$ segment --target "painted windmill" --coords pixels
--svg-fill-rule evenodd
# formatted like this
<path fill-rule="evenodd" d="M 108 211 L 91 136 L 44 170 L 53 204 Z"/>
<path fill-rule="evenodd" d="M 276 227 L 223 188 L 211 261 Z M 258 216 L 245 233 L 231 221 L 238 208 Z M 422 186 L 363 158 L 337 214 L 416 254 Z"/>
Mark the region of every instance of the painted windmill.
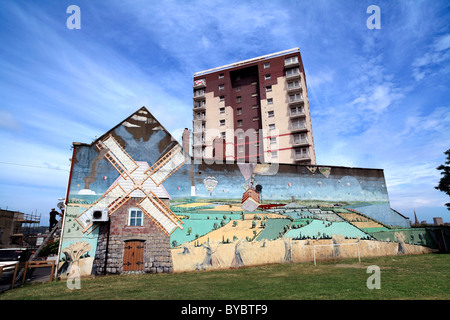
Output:
<path fill-rule="evenodd" d="M 118 172 L 120 176 L 97 201 L 84 211 L 75 219 L 83 228 L 82 233 L 91 233 L 98 225 L 91 221 L 94 210 L 102 210 L 107 209 L 110 217 L 133 196 L 137 194 L 143 198 L 137 206 L 160 227 L 163 231 L 169 235 L 177 228 L 183 229 L 182 222 L 159 197 L 161 195 L 160 190 L 165 190 L 161 184 L 184 164 L 185 156 L 182 151 L 181 147 L 177 145 L 169 151 L 162 157 L 151 168 L 146 161 L 134 161 L 130 156 L 118 143 L 111 134 L 104 139 L 98 141 L 96 146 L 100 150 L 106 150 L 105 157 Z"/>

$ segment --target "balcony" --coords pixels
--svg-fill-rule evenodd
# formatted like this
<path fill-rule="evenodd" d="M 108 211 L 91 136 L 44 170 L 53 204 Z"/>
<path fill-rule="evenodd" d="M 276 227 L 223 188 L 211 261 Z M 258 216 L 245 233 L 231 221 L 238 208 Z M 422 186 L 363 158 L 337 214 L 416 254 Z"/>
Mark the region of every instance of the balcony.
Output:
<path fill-rule="evenodd" d="M 306 116 L 304 111 L 303 107 L 299 107 L 301 108 L 291 108 L 290 113 L 290 118 L 293 119 L 297 118 L 304 117 Z"/>
<path fill-rule="evenodd" d="M 310 161 L 311 159 L 309 155 L 310 154 L 301 154 L 295 153 L 294 160 L 297 161 Z"/>
<path fill-rule="evenodd" d="M 305 132 L 307 131 L 306 122 L 304 121 L 292 121 L 291 126 L 291 132 Z"/>
<path fill-rule="evenodd" d="M 206 104 L 204 100 L 200 101 L 194 101 L 193 111 L 194 110 L 195 111 L 201 111 L 206 109 Z"/>
<path fill-rule="evenodd" d="M 202 80 L 195 80 L 193 86 L 194 89 L 206 88 L 206 80 L 204 79 L 200 79 Z"/>
<path fill-rule="evenodd" d="M 308 147 L 309 145 L 309 143 L 307 139 L 306 138 L 304 139 L 295 139 L 294 137 L 293 146 L 298 147 Z"/>
<path fill-rule="evenodd" d="M 301 95 L 300 94 L 296 94 L 294 95 L 290 95 L 288 100 L 288 104 L 290 105 L 294 105 L 304 103 L 304 101 Z"/>
<path fill-rule="evenodd" d="M 206 129 L 204 125 L 200 126 L 198 122 L 199 121 L 195 121 L 194 123 L 193 130 L 193 134 L 198 134 L 203 133 Z"/>
<path fill-rule="evenodd" d="M 297 56 L 293 56 L 295 57 L 286 58 L 284 64 L 285 68 L 293 67 L 295 66 L 299 66 L 299 61 Z"/>
<path fill-rule="evenodd" d="M 308 148 L 298 148 L 300 149 L 295 149 L 294 158 L 295 161 L 307 161 L 311 159 L 310 157 Z"/>
<path fill-rule="evenodd" d="M 199 120 L 203 122 L 206 121 L 206 117 L 205 114 L 197 115 L 199 114 L 195 115 L 194 116 L 194 120 Z"/>
<path fill-rule="evenodd" d="M 206 90 L 197 90 L 193 92 L 195 93 L 194 94 L 193 99 L 197 101 L 200 100 L 204 100 L 206 97 Z"/>
<path fill-rule="evenodd" d="M 302 89 L 301 85 L 299 81 L 292 81 L 294 82 L 289 82 L 287 85 L 287 92 L 292 93 L 296 92 L 300 92 Z"/>
<path fill-rule="evenodd" d="M 287 69 L 286 72 L 286 76 L 285 76 L 287 80 L 296 79 L 300 78 L 300 73 L 299 68 L 295 68 L 291 69 Z"/>
<path fill-rule="evenodd" d="M 201 146 L 206 145 L 206 142 L 204 138 L 202 139 L 193 139 L 193 146 Z"/>

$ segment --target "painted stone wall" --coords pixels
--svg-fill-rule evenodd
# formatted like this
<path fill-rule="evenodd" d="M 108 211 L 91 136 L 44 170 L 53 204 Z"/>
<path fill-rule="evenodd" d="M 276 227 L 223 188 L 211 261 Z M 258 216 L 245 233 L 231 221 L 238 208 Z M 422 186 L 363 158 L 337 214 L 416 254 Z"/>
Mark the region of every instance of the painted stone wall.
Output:
<path fill-rule="evenodd" d="M 143 226 L 130 226 L 128 223 L 128 211 L 131 209 L 139 209 L 137 205 L 141 199 L 139 198 L 132 198 L 113 215 L 110 218 L 110 226 L 108 230 L 108 223 L 103 224 L 99 230 L 97 249 L 93 265 L 95 269 L 94 273 L 103 274 L 105 270 L 105 258 L 106 260 L 106 273 L 120 274 L 124 272 L 124 256 L 125 248 L 130 241 L 137 241 L 142 242 L 143 250 L 143 261 L 142 270 L 132 270 L 136 272 L 141 271 L 151 273 L 172 272 L 172 262 L 170 248 L 170 237 L 159 228 L 152 219 L 143 214 Z M 105 249 L 108 242 L 108 250 Z"/>

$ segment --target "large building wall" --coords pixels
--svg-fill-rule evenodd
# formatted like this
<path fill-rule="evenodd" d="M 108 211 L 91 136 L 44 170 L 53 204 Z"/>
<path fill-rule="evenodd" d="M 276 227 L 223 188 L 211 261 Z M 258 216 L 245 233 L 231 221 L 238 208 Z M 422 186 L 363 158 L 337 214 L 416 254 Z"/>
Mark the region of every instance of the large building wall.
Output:
<path fill-rule="evenodd" d="M 315 164 L 316 160 L 305 74 L 299 50 L 297 49 L 238 62 L 234 64 L 216 68 L 197 73 L 194 77 L 194 123 L 201 112 L 206 112 L 203 122 L 208 136 L 203 145 L 205 151 L 204 155 L 207 160 L 213 157 L 213 139 L 226 131 L 226 158 L 239 161 L 254 162 L 274 162 L 294 164 Z M 231 130 L 241 130 L 248 132 L 246 140 L 237 139 L 237 133 Z M 299 129 L 292 124 L 297 121 L 301 121 L 305 126 Z M 291 107 L 296 107 L 303 112 L 298 112 L 293 116 L 291 112 Z M 199 134 L 198 127 L 194 124 L 194 139 Z M 290 102 L 291 96 L 298 96 L 300 101 Z M 298 137 L 293 137 L 300 134 L 304 136 L 300 144 Z M 287 86 L 294 81 L 298 84 L 294 87 Z M 225 113 L 220 113 L 220 107 L 225 107 Z M 288 64 L 285 59 L 296 59 Z M 198 157 L 199 153 L 194 150 L 194 157 Z M 198 103 L 202 104 L 201 108 L 196 107 Z M 275 124 L 275 131 L 271 128 Z M 276 143 L 269 138 L 276 139 Z"/>
<path fill-rule="evenodd" d="M 170 272 L 184 267 L 174 265 L 182 260 L 168 253 L 168 246 L 175 248 L 188 239 L 191 244 L 195 242 L 195 233 L 200 237 L 205 233 L 216 230 L 219 238 L 225 237 L 221 233 L 231 227 L 231 217 L 221 218 L 232 209 L 232 218 L 237 221 L 241 212 L 248 216 L 239 225 L 240 229 L 246 225 L 251 228 L 253 213 L 241 209 L 241 200 L 247 183 L 253 178 L 261 187 L 261 204 L 292 204 L 313 205 L 320 204 L 331 207 L 337 204 L 341 207 L 361 208 L 367 216 L 373 216 L 385 224 L 409 227 L 408 220 L 391 210 L 383 170 L 329 166 L 282 164 L 245 164 L 201 161 L 197 163 L 188 157 L 187 161 L 158 186 L 151 187 L 156 196 L 164 199 L 181 220 L 181 224 L 173 230 L 166 231 L 159 225 L 154 223 L 154 212 L 145 216 L 143 228 L 127 226 L 125 222 L 128 208 L 135 206 L 146 195 L 138 192 L 121 207 L 110 215 L 111 230 L 109 251 L 112 255 L 106 270 L 114 274 L 122 272 L 120 265 L 124 258 L 125 242 L 133 240 L 144 241 L 144 272 Z M 80 224 L 81 218 L 96 202 L 110 195 L 105 193 L 119 185 L 130 185 L 130 180 L 116 169 L 108 159 L 107 153 L 97 147 L 101 139 L 112 136 L 119 145 L 139 166 L 134 172 L 144 171 L 162 159 L 179 145 L 146 109 L 142 108 L 91 144 L 74 143 L 73 155 L 60 248 L 58 271 L 61 276 L 68 275 L 71 266 L 78 266 L 83 274 L 103 271 L 106 231 L 104 225 L 94 223 L 87 227 Z M 201 220 L 183 214 L 183 209 L 197 215 L 196 205 L 204 212 Z M 277 221 L 291 221 L 284 216 L 276 215 Z M 136 177 L 135 185 L 146 187 Z M 259 212 L 263 218 L 269 212 Z M 217 229 L 216 223 L 225 227 Z M 194 231 L 189 232 L 189 226 L 193 226 Z M 245 231 L 251 233 L 257 229 Z"/>

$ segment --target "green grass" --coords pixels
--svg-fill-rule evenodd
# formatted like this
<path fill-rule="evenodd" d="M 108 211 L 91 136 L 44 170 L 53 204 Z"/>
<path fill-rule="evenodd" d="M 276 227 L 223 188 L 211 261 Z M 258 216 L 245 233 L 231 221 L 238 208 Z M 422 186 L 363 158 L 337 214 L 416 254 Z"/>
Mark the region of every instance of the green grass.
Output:
<path fill-rule="evenodd" d="M 350 299 L 378 300 L 401 299 L 450 299 L 450 255 L 438 254 L 386 257 L 376 258 L 362 258 L 361 265 L 355 259 L 323 262 L 319 262 L 316 267 L 311 263 L 297 263 L 261 266 L 232 270 L 163 274 L 108 276 L 81 279 L 81 289 L 69 290 L 64 280 L 44 284 L 29 284 L 0 294 L 0 300 L 17 299 L 107 299 L 118 299 L 135 300 L 144 299 L 197 300 L 201 299 L 218 300 L 260 300 L 337 299 L 341 300 Z M 365 271 L 369 265 L 378 265 L 381 271 L 381 289 L 368 289 L 366 285 L 367 278 L 371 275 Z"/>

